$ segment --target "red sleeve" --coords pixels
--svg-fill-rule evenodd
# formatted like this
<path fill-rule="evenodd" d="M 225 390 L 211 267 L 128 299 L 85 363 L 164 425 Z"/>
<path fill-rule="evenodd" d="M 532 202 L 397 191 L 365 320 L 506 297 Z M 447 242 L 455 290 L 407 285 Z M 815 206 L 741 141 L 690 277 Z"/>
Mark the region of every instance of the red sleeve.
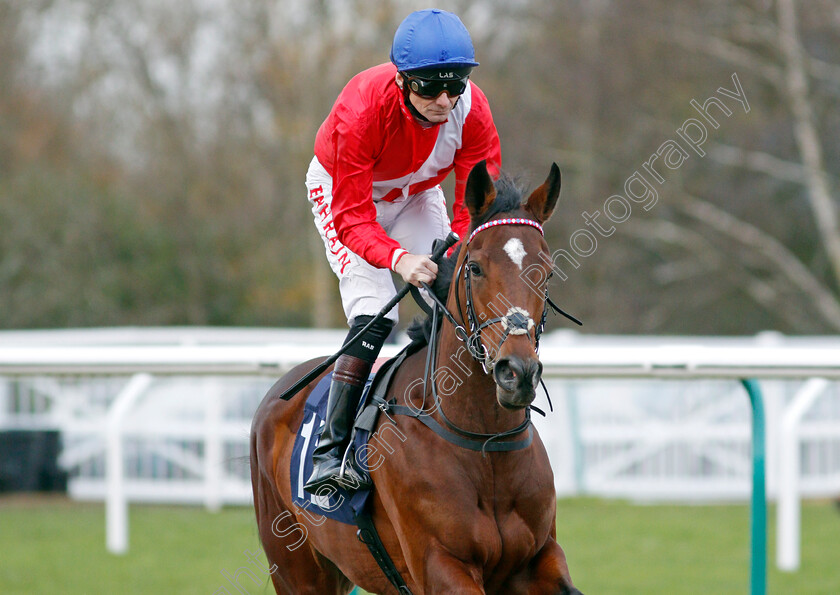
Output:
<path fill-rule="evenodd" d="M 464 239 L 469 229 L 470 219 L 468 211 L 464 204 L 464 197 L 467 178 L 474 165 L 483 160 L 487 161 L 488 172 L 495 180 L 498 176 L 501 168 L 501 151 L 499 138 L 486 97 L 478 87 L 472 83 L 472 104 L 463 129 L 462 147 L 455 155 L 455 172 L 456 178 L 452 230 Z"/>
<path fill-rule="evenodd" d="M 397 241 L 387 236 L 380 224 L 376 222 L 377 213 L 372 198 L 373 168 L 377 151 L 377 140 L 380 136 L 374 114 L 356 114 L 346 108 L 337 114 L 333 143 L 333 195 L 331 207 L 336 234 L 341 243 L 372 265 L 381 268 L 390 268 L 392 255 L 400 246 Z"/>

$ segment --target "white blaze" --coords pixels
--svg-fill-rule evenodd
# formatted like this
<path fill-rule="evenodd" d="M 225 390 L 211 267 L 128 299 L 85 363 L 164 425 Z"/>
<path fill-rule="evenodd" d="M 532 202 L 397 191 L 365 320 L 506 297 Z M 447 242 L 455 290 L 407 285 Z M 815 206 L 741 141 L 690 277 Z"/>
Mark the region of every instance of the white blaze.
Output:
<path fill-rule="evenodd" d="M 511 259 L 518 267 L 521 271 L 523 260 L 527 253 L 521 240 L 517 238 L 510 238 L 503 248 Z"/>

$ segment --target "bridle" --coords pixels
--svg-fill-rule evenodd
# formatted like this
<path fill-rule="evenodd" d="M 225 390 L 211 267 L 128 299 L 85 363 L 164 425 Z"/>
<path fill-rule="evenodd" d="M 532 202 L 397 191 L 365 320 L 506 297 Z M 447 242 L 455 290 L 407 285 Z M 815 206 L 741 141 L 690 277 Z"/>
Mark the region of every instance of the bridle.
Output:
<path fill-rule="evenodd" d="M 492 352 L 497 354 L 505 340 L 511 335 L 527 334 L 534 328 L 534 349 L 538 351 L 540 337 L 544 329 L 548 310 L 551 307 L 567 316 L 549 299 L 547 284 L 544 295 L 544 306 L 539 324 L 535 324 L 529 313 L 522 308 L 511 306 L 505 315 L 491 318 L 476 313 L 473 296 L 470 270 L 469 245 L 477 234 L 487 229 L 502 225 L 524 225 L 534 227 L 544 236 L 543 227 L 536 221 L 524 218 L 503 218 L 490 221 L 479 226 L 471 233 L 466 242 L 466 251 L 459 273 L 455 276 L 456 284 L 454 288 L 458 312 L 466 312 L 466 321 L 458 322 L 446 306 L 434 293 L 428 285 L 424 285 L 428 295 L 435 303 L 435 310 L 439 310 L 453 326 L 457 338 L 466 345 L 468 351 L 475 360 L 481 363 L 485 373 L 490 373 L 495 362 L 488 363 L 489 353 L 482 339 L 482 331 L 495 324 L 502 324 L 502 330 L 499 340 Z M 462 308 L 460 297 L 460 283 L 462 279 L 465 285 L 465 303 Z M 433 320 L 432 328 L 433 332 L 438 328 Z M 436 313 L 430 309 L 426 311 L 432 316 Z"/>
<path fill-rule="evenodd" d="M 477 234 L 487 229 L 502 225 L 526 225 L 536 228 L 544 237 L 544 230 L 538 222 L 524 218 L 505 218 L 492 220 L 477 227 L 470 235 L 466 244 L 467 248 L 462 266 L 463 274 L 457 277 L 455 290 L 456 302 L 459 312 L 463 311 L 460 301 L 459 283 L 462 277 L 465 285 L 465 308 L 469 330 L 468 334 L 462 323 L 464 340 L 471 355 L 482 364 L 485 373 L 490 373 L 496 362 L 487 360 L 490 355 L 482 339 L 481 331 L 495 324 L 502 324 L 502 335 L 491 353 L 499 353 L 503 344 L 510 335 L 528 334 L 536 326 L 534 338 L 534 349 L 538 353 L 540 336 L 544 329 L 547 311 L 547 306 L 543 308 L 540 323 L 536 325 L 528 312 L 521 307 L 511 306 L 505 315 L 484 320 L 476 314 L 472 293 L 469 251 L 469 245 Z M 545 304 L 548 296 L 546 287 L 544 298 Z M 458 335 L 458 326 L 455 333 Z"/>
<path fill-rule="evenodd" d="M 431 419 L 428 413 L 424 415 L 427 385 L 431 383 L 431 391 L 434 401 L 434 410 L 438 411 L 445 424 L 455 434 L 438 432 L 448 440 L 464 447 L 479 450 L 475 443 L 480 443 L 480 451 L 516 450 L 528 447 L 532 440 L 530 407 L 526 408 L 525 421 L 512 429 L 497 433 L 482 433 L 466 430 L 456 425 L 445 415 L 437 388 L 432 367 L 437 358 L 439 316 L 443 315 L 453 326 L 457 339 L 464 343 L 471 356 L 482 364 L 485 373 L 489 373 L 495 361 L 487 368 L 488 351 L 482 339 L 482 331 L 495 324 L 502 324 L 501 338 L 495 347 L 494 353 L 498 353 L 505 340 L 511 335 L 527 334 L 535 328 L 535 351 L 538 350 L 540 336 L 544 328 L 548 306 L 555 307 L 548 297 L 548 289 L 546 283 L 544 306 L 539 325 L 535 324 L 528 312 L 521 308 L 511 307 L 505 315 L 483 320 L 476 313 L 472 291 L 469 266 L 469 246 L 476 235 L 485 230 L 502 225 L 522 225 L 534 227 L 544 236 L 543 227 L 536 221 L 524 218 L 501 218 L 489 221 L 475 228 L 466 241 L 466 251 L 459 272 L 455 275 L 456 283 L 454 289 L 459 313 L 466 312 L 466 321 L 458 322 L 453 314 L 426 284 L 422 284 L 435 305 L 431 309 L 431 330 L 426 358 L 423 381 L 423 406 L 416 416 Z M 520 433 L 529 429 L 528 438 L 515 442 L 494 442 Z M 459 282 L 463 278 L 465 285 L 465 305 L 461 307 Z"/>

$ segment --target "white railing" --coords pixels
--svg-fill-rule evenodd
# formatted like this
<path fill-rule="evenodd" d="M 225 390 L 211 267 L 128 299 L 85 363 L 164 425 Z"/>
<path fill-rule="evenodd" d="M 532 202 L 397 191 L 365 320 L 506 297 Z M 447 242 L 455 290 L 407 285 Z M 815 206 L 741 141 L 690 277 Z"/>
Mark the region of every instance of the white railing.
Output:
<path fill-rule="evenodd" d="M 779 496 L 778 565 L 787 571 L 799 567 L 799 492 L 823 495 L 840 492 L 840 412 L 840 405 L 815 423 L 807 414 L 821 402 L 837 401 L 827 381 L 840 379 L 840 339 L 754 341 L 647 338 L 601 338 L 562 333 L 544 337 L 541 358 L 558 411 L 547 422 L 536 419 L 555 468 L 559 494 L 583 492 L 646 498 L 679 498 L 684 491 L 708 499 L 744 497 L 749 491 L 749 422 L 747 401 L 734 384 L 713 384 L 714 398 L 699 397 L 697 410 L 682 416 L 683 426 L 674 430 L 673 421 L 627 406 L 634 382 L 638 393 L 662 393 L 662 381 L 754 378 L 768 381 L 769 494 Z M 213 510 L 225 502 L 248 502 L 250 492 L 246 475 L 225 468 L 226 451 L 247 455 L 247 433 L 253 408 L 272 381 L 302 361 L 334 352 L 343 333 L 334 333 L 325 341 L 306 343 L 301 332 L 290 341 L 281 334 L 260 334 L 260 344 L 249 344 L 245 335 L 227 343 L 213 332 L 172 343 L 173 330 L 165 341 L 135 340 L 142 332 L 134 330 L 133 345 L 124 345 L 114 336 L 103 347 L 87 335 L 53 341 L 45 334 L 35 340 L 25 333 L 0 333 L 0 408 L 0 428 L 53 427 L 64 432 L 66 448 L 61 461 L 69 468 L 90 468 L 71 482 L 72 496 L 106 499 L 108 548 L 116 553 L 127 549 L 127 501 L 141 499 L 201 502 Z M 154 452 L 154 462 L 136 464 L 178 468 L 167 489 L 148 478 L 126 482 L 126 454 L 138 449 L 137 440 Z M 820 480 L 800 478 L 803 444 L 822 439 L 832 460 Z M 250 396 L 234 415 L 224 410 L 227 389 L 222 379 L 233 376 L 251 380 Z M 718 476 L 701 468 L 690 482 L 679 461 L 690 461 L 702 447 L 704 465 L 719 470 Z M 619 394 L 607 402 L 600 393 L 611 390 Z M 656 469 L 670 467 L 677 471 L 666 476 Z M 94 390 L 84 386 L 84 378 L 93 379 Z M 393 354 L 398 347 L 388 345 L 383 354 Z M 653 378 L 654 384 L 638 387 Z"/>

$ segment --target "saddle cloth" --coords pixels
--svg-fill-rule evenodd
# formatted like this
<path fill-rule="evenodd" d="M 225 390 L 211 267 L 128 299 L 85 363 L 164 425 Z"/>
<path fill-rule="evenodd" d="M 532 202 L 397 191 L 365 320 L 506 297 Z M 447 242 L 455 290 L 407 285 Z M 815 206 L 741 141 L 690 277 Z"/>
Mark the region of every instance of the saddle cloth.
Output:
<path fill-rule="evenodd" d="M 307 399 L 304 410 L 304 417 L 296 436 L 291 459 L 290 477 L 294 504 L 315 516 L 320 515 L 348 524 L 355 525 L 354 518 L 362 509 L 371 493 L 371 489 L 363 490 L 355 490 L 353 485 L 348 483 L 347 488 L 339 487 L 331 497 L 320 496 L 304 491 L 303 487 L 312 472 L 313 466 L 312 456 L 320 438 L 320 430 L 324 422 L 332 373 L 328 373 L 316 386 Z M 353 435 L 351 451 L 349 457 L 367 443 L 371 432 L 357 427 Z M 360 410 L 364 407 L 373 377 L 372 375 L 366 385 L 360 403 Z M 367 473 L 367 468 L 359 469 L 360 465 L 356 465 L 356 470 Z"/>
<path fill-rule="evenodd" d="M 320 515 L 348 524 L 357 525 L 356 517 L 361 514 L 372 492 L 372 487 L 361 491 L 348 481 L 345 487 L 338 487 L 334 493 L 320 496 L 308 493 L 302 488 L 313 469 L 312 456 L 321 435 L 320 430 L 324 422 L 332 373 L 328 373 L 316 386 L 307 399 L 304 409 L 304 417 L 295 439 L 290 466 L 291 491 L 294 505 L 316 515 Z M 420 343 L 411 343 L 391 359 L 380 358 L 365 386 L 355 417 L 346 465 L 355 463 L 355 469 L 369 478 L 368 457 L 374 456 L 375 449 L 365 448 L 374 432 L 380 411 L 376 401 L 383 401 L 394 373 L 405 359 L 419 349 Z"/>

